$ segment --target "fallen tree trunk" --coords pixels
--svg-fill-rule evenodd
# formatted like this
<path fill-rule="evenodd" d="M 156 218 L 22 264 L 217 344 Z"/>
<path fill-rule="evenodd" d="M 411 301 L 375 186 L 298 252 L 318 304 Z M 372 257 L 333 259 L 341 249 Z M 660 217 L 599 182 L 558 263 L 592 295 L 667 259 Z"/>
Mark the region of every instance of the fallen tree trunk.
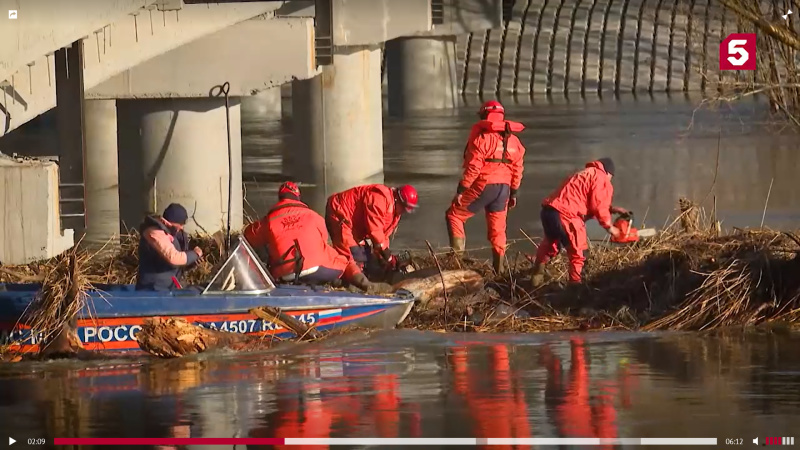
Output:
<path fill-rule="evenodd" d="M 207 329 L 179 318 L 166 318 L 156 317 L 145 320 L 141 330 L 135 337 L 141 349 L 156 356 L 164 358 L 170 358 L 205 352 L 205 351 L 224 348 L 238 351 L 245 350 L 253 350 L 271 347 L 272 340 L 250 335 Z"/>
<path fill-rule="evenodd" d="M 484 288 L 484 279 L 482 275 L 475 271 L 471 270 L 447 270 L 442 273 L 419 279 L 410 279 L 399 282 L 393 286 L 396 289 L 404 289 L 413 293 L 417 300 L 419 307 L 425 308 L 431 300 L 443 296 L 446 288 L 448 295 L 463 295 L 475 292 Z"/>
<path fill-rule="evenodd" d="M 321 337 L 320 332 L 304 323 L 292 316 L 282 312 L 277 308 L 266 306 L 250 309 L 248 312 L 261 319 L 279 324 L 286 329 L 291 330 L 301 339 L 307 338 L 314 339 Z"/>

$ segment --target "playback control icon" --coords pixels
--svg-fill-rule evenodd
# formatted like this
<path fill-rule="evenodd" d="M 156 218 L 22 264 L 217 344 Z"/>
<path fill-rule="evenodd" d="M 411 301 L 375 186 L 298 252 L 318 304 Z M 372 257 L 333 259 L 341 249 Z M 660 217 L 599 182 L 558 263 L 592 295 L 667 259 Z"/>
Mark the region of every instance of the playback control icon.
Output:
<path fill-rule="evenodd" d="M 764 437 L 762 445 L 794 445 L 794 437 Z M 759 439 L 754 437 L 753 443 L 757 445 L 759 444 Z"/>

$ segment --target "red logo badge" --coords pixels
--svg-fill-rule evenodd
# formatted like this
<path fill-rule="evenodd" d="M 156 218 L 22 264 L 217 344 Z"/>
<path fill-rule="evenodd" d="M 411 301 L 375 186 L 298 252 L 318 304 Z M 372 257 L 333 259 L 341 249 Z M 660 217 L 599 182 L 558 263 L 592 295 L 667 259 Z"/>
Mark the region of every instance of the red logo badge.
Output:
<path fill-rule="evenodd" d="M 756 70 L 756 33 L 732 33 L 721 42 L 719 50 L 719 64 L 720 70 L 744 70 L 751 71 Z"/>

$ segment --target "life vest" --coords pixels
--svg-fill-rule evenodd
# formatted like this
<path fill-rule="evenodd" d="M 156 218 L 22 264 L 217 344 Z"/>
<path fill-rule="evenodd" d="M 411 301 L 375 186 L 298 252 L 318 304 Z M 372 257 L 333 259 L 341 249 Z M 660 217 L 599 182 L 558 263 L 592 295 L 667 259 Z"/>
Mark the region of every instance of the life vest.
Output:
<path fill-rule="evenodd" d="M 502 158 L 488 158 L 484 159 L 485 162 L 490 163 L 512 164 L 512 162 L 508 157 L 508 139 L 517 132 L 524 130 L 524 125 L 518 122 L 509 121 L 505 120 L 501 121 L 497 121 L 481 120 L 474 125 L 469 139 L 464 151 L 464 157 L 466 158 L 468 148 L 475 138 L 485 133 L 500 133 L 502 136 Z"/>
<path fill-rule="evenodd" d="M 173 244 L 178 251 L 188 251 L 188 240 L 183 232 L 168 228 L 157 216 L 147 216 L 139 227 L 140 237 L 138 252 L 139 261 L 136 286 L 136 290 L 146 290 L 167 291 L 172 290 L 175 286 L 172 278 L 179 279 L 182 272 L 181 268 L 173 266 L 160 255 L 143 236 L 148 228 L 156 227 L 173 237 Z"/>
<path fill-rule="evenodd" d="M 508 159 L 508 140 L 512 133 L 511 128 L 509 123 L 506 120 L 504 130 L 502 133 L 503 137 L 502 142 L 503 153 L 501 158 L 486 158 L 484 162 L 495 163 L 511 164 L 511 160 Z"/>

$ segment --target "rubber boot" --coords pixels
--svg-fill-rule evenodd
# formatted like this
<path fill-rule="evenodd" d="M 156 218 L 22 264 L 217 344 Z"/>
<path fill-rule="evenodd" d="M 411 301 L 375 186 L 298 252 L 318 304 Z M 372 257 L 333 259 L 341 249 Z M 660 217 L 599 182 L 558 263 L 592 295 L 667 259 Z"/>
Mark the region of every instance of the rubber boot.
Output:
<path fill-rule="evenodd" d="M 450 245 L 453 249 L 456 254 L 461 255 L 465 250 L 465 243 L 466 239 L 461 237 L 455 237 L 452 232 L 448 226 L 448 232 L 450 241 Z"/>
<path fill-rule="evenodd" d="M 392 292 L 393 288 L 391 285 L 384 283 L 374 283 L 368 280 L 368 278 L 362 273 L 358 273 L 352 277 L 349 283 L 369 294 L 383 294 Z"/>
<path fill-rule="evenodd" d="M 534 288 L 538 288 L 544 284 L 544 277 L 545 275 L 544 264 L 540 263 L 535 263 L 531 275 L 531 283 Z"/>
<path fill-rule="evenodd" d="M 493 251 L 493 267 L 495 271 L 498 275 L 505 275 L 507 271 L 506 262 L 504 254 L 496 253 L 498 252 Z"/>

